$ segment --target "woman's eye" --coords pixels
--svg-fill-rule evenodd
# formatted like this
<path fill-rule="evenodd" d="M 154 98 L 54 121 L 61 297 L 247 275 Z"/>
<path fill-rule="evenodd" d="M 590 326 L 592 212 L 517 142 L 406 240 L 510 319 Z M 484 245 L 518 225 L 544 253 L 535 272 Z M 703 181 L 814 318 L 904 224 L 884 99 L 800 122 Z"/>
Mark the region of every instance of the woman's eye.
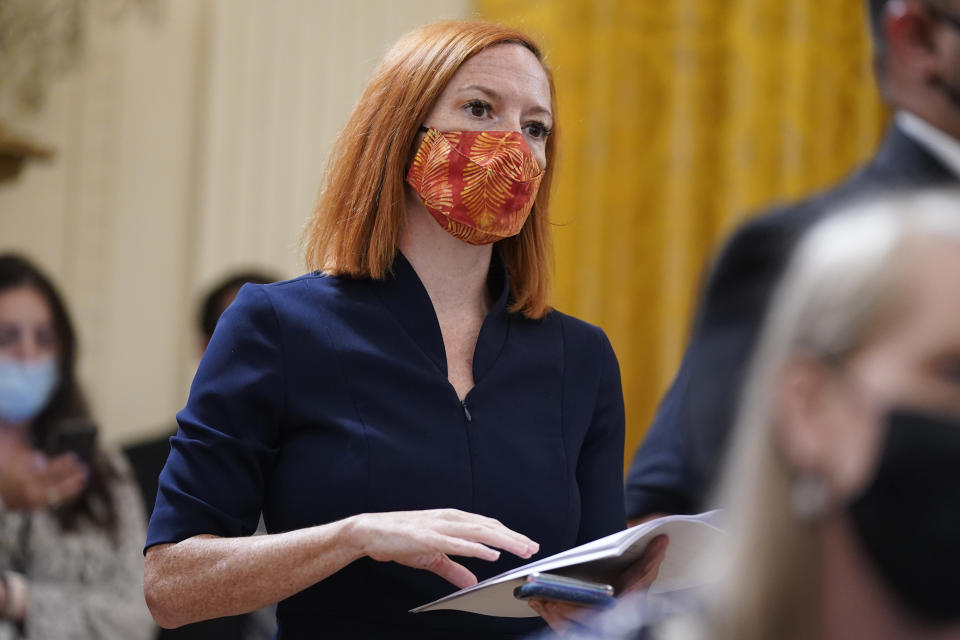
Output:
<path fill-rule="evenodd" d="M 524 128 L 530 137 L 536 139 L 544 139 L 550 134 L 550 130 L 542 123 L 536 121 L 525 124 Z"/>
<path fill-rule="evenodd" d="M 941 365 L 940 370 L 941 376 L 946 380 L 953 384 L 960 384 L 960 357 L 956 357 L 945 360 Z"/>
<path fill-rule="evenodd" d="M 491 108 L 489 104 L 480 100 L 472 100 L 465 105 L 465 108 L 471 116 L 478 118 L 482 118 L 488 115 Z"/>
<path fill-rule="evenodd" d="M 35 339 L 38 346 L 42 348 L 48 348 L 53 349 L 56 345 L 56 335 L 54 331 L 51 327 L 45 327 L 43 328 L 37 329 Z"/>
<path fill-rule="evenodd" d="M 0 347 L 10 347 L 15 345 L 19 339 L 19 331 L 16 327 L 10 326 L 0 327 Z"/>

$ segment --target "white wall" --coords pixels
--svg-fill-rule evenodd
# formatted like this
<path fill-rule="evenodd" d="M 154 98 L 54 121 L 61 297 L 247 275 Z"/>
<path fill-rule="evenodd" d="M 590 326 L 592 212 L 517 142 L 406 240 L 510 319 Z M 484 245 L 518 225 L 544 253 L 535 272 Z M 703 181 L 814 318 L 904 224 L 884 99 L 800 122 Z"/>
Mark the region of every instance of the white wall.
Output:
<path fill-rule="evenodd" d="M 300 273 L 299 233 L 314 204 L 329 147 L 380 56 L 398 36 L 424 21 L 467 16 L 469 0 L 167 0 L 159 23 L 131 16 L 120 25 L 91 20 L 89 43 L 81 65 L 53 84 L 42 113 L 25 115 L 5 109 L 2 120 L 56 147 L 58 157 L 48 164 L 29 164 L 18 181 L 0 183 L 0 251 L 16 250 L 34 258 L 56 278 L 68 298 L 81 338 L 81 375 L 108 440 L 121 442 L 165 429 L 183 403 L 195 356 L 194 317 L 199 294 L 231 269 L 255 265 L 288 277 Z"/>

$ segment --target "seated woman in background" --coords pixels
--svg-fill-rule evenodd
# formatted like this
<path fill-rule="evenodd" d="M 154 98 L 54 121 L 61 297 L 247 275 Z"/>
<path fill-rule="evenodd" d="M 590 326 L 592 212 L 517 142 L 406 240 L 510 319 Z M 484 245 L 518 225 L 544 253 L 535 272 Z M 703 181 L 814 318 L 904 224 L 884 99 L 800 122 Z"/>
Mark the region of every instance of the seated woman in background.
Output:
<path fill-rule="evenodd" d="M 730 549 L 717 555 L 731 563 L 721 568 L 720 595 L 711 603 L 714 620 L 705 636 L 739 640 L 960 638 L 960 252 L 960 192 L 895 195 L 880 203 L 858 205 L 814 228 L 800 246 L 773 304 L 750 376 L 721 495 L 729 510 Z"/>
<path fill-rule="evenodd" d="M 74 430 L 77 452 L 47 453 L 67 445 L 66 431 L 81 427 L 92 429 L 88 410 L 75 376 L 76 338 L 64 304 L 50 281 L 25 259 L 10 255 L 0 256 L 0 516 L 0 638 L 19 637 L 53 640 L 62 638 L 120 640 L 150 638 L 155 631 L 142 597 L 140 545 L 144 535 L 143 511 L 138 492 L 123 459 L 94 447 L 93 440 Z"/>

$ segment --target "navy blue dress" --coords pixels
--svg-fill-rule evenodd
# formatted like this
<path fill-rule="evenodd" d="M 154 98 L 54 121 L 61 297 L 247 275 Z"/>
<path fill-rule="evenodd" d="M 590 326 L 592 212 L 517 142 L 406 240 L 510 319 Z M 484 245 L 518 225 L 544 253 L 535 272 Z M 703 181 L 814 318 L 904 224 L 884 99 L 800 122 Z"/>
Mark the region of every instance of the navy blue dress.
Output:
<path fill-rule="evenodd" d="M 507 312 L 509 285 L 501 259 L 494 257 L 488 282 L 497 298 L 482 326 L 473 362 L 475 385 L 462 404 L 448 379 L 441 331 L 427 293 L 410 264 L 398 253 L 391 278 L 380 281 L 311 275 L 271 285 L 245 285 L 221 319 L 197 373 L 164 469 L 146 544 L 173 543 L 201 533 L 232 537 L 253 534 L 262 511 L 269 532 L 282 532 L 327 523 L 363 512 L 455 508 L 492 517 L 538 542 L 543 557 L 624 528 L 622 469 L 624 415 L 618 363 L 602 330 L 555 311 L 538 321 Z M 456 612 L 406 613 L 409 609 L 456 590 L 454 586 L 432 573 L 364 558 L 277 605 L 280 639 L 359 637 L 422 638 L 514 638 L 543 626 L 539 619 L 504 619 Z M 497 562 L 458 558 L 481 580 L 526 562 L 505 552 Z"/>

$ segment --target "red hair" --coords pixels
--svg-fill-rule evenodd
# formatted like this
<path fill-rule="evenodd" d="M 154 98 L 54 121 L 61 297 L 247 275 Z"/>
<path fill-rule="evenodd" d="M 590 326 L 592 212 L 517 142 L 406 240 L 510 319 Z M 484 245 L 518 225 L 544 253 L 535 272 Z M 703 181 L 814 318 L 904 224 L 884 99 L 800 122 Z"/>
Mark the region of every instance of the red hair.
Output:
<path fill-rule="evenodd" d="M 496 24 L 477 21 L 449 21 L 430 24 L 413 31 L 398 41 L 384 57 L 342 131 L 337 136 L 329 162 L 326 184 L 304 236 L 306 268 L 334 275 L 383 279 L 390 271 L 407 217 L 405 202 L 405 170 L 412 155 L 416 132 L 457 70 L 466 60 L 494 44 L 513 43 L 526 47 L 544 64 L 540 48 L 524 33 Z M 557 128 L 555 122 L 546 143 L 547 165 L 530 216 L 519 234 L 496 243 L 510 275 L 511 310 L 536 319 L 550 311 L 547 301 L 551 255 L 548 213 L 549 192 L 553 173 Z M 551 108 L 555 113 L 554 86 L 551 72 L 544 66 L 551 90 Z"/>

